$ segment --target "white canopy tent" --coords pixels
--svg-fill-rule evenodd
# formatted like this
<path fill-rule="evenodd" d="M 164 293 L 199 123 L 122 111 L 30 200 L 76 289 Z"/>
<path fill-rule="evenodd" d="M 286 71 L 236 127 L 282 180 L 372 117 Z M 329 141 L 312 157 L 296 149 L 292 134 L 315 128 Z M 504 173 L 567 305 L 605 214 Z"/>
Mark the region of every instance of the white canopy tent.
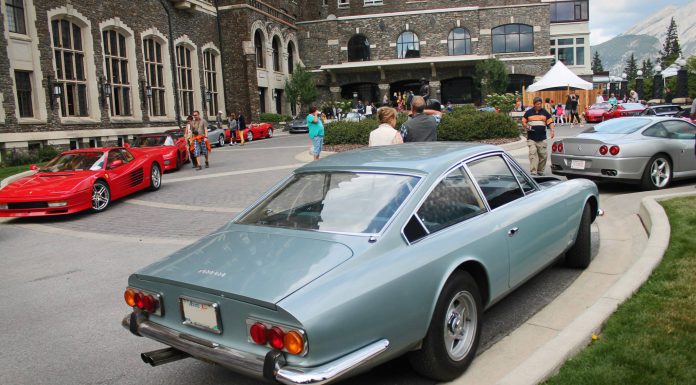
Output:
<path fill-rule="evenodd" d="M 533 92 L 547 89 L 564 87 L 571 88 L 589 90 L 593 89 L 593 84 L 582 79 L 567 68 L 561 61 L 557 61 L 555 65 L 538 81 L 528 87 L 526 91 Z"/>

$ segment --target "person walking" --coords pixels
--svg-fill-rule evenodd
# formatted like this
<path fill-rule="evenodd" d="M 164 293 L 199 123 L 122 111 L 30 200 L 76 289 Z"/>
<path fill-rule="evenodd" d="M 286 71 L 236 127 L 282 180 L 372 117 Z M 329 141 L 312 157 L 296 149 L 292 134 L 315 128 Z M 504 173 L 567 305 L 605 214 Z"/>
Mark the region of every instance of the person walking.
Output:
<path fill-rule="evenodd" d="M 527 132 L 527 143 L 529 152 L 530 170 L 530 175 L 543 175 L 547 160 L 547 137 L 546 130 L 550 128 L 550 138 L 554 138 L 555 134 L 555 129 L 552 117 L 542 106 L 542 99 L 536 96 L 533 100 L 533 108 L 526 111 L 522 119 L 522 124 Z"/>
<path fill-rule="evenodd" d="M 192 128 L 193 116 L 189 115 L 186 119 L 186 124 L 184 130 L 184 138 L 189 150 L 189 158 L 194 169 L 197 168 L 197 162 L 195 157 L 195 153 Z"/>
<path fill-rule="evenodd" d="M 314 160 L 318 160 L 321 151 L 323 146 L 324 131 L 324 127 L 322 122 L 319 116 L 318 110 L 316 106 L 310 106 L 310 113 L 306 119 L 307 121 L 309 138 L 312 140 L 313 148 L 312 153 L 313 151 Z"/>
<path fill-rule="evenodd" d="M 231 112 L 228 112 L 228 124 L 230 131 L 230 146 L 236 145 L 236 141 L 238 128 L 238 125 L 235 113 Z"/>
<path fill-rule="evenodd" d="M 245 120 L 243 114 L 239 112 L 237 120 L 237 127 L 239 138 L 242 147 L 243 146 L 244 146 L 245 141 L 245 137 L 244 132 L 246 128 Z"/>
<path fill-rule="evenodd" d="M 369 137 L 369 147 L 397 144 L 402 144 L 403 142 L 400 132 L 395 129 L 397 117 L 397 112 L 394 108 L 386 107 L 382 107 L 377 110 L 377 117 L 380 124 L 377 128 L 371 131 Z"/>
<path fill-rule="evenodd" d="M 194 157 L 196 158 L 197 166 L 197 170 L 202 170 L 201 161 L 201 156 L 205 156 L 205 167 L 209 168 L 209 143 L 207 138 L 208 132 L 208 122 L 200 116 L 200 112 L 197 110 L 193 112 L 193 120 L 191 124 L 194 146 Z"/>
<path fill-rule="evenodd" d="M 556 118 L 556 122 L 560 125 L 564 125 L 565 123 L 565 116 L 564 107 L 563 105 L 559 103 L 556 107 L 556 112 L 555 116 Z"/>
<path fill-rule="evenodd" d="M 434 117 L 425 113 L 426 102 L 424 98 L 420 96 L 414 96 L 411 103 L 411 110 L 412 116 L 399 128 L 404 142 L 416 142 L 437 141 L 437 129 L 438 123 Z"/>

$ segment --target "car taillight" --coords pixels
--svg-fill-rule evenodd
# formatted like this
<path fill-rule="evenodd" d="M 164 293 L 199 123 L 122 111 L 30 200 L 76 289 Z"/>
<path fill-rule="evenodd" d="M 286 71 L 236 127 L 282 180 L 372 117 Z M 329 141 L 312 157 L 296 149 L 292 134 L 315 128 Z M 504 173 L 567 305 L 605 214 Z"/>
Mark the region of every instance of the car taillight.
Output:
<path fill-rule="evenodd" d="M 266 326 L 258 322 L 251 326 L 250 331 L 251 338 L 256 344 L 263 345 L 267 344 L 267 336 L 266 338 L 267 331 Z"/>
<path fill-rule="evenodd" d="M 608 147 L 606 145 L 602 145 L 599 149 L 599 153 L 602 155 L 606 155 L 608 151 Z"/>
<path fill-rule="evenodd" d="M 135 293 L 133 289 L 129 288 L 124 292 L 124 299 L 127 304 L 127 305 L 132 307 L 136 305 L 135 297 Z"/>
<path fill-rule="evenodd" d="M 285 348 L 289 353 L 294 354 L 299 354 L 303 351 L 304 347 L 304 342 L 302 336 L 298 332 L 294 331 L 289 331 L 284 338 L 284 342 Z"/>
<path fill-rule="evenodd" d="M 611 146 L 610 150 L 609 148 L 609 152 L 612 156 L 616 156 L 619 153 L 620 149 L 618 146 L 614 145 L 615 146 Z"/>
<path fill-rule="evenodd" d="M 557 149 L 559 153 L 563 153 L 564 151 L 564 147 L 563 142 L 559 142 L 557 148 Z"/>
<path fill-rule="evenodd" d="M 267 334 L 269 342 L 272 347 L 276 349 L 283 349 L 284 345 L 284 340 L 285 334 L 279 327 L 275 326 L 269 330 Z"/>
<path fill-rule="evenodd" d="M 557 143 L 553 143 L 552 146 L 552 152 L 555 152 L 553 153 L 557 152 L 557 145 L 558 147 Z"/>
<path fill-rule="evenodd" d="M 251 341 L 258 345 L 268 346 L 272 348 L 285 351 L 290 354 L 299 355 L 306 351 L 306 342 L 303 331 L 288 327 L 247 319 L 247 324 L 249 327 L 249 336 Z"/>
<path fill-rule="evenodd" d="M 143 291 L 128 287 L 124 293 L 124 299 L 127 305 L 161 317 L 162 313 L 162 304 L 160 295 Z"/>

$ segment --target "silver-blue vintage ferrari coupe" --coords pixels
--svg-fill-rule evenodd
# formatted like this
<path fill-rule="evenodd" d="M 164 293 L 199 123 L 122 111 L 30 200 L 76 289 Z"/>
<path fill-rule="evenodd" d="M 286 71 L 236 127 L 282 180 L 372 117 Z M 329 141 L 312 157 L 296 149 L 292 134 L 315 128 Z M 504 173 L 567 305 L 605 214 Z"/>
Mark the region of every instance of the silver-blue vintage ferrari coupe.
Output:
<path fill-rule="evenodd" d="M 474 358 L 481 333 L 482 312 L 546 266 L 563 257 L 567 265 L 584 269 L 590 262 L 590 226 L 598 212 L 598 192 L 594 183 L 583 178 L 564 182 L 551 177 L 531 177 L 507 154 L 496 146 L 460 143 L 416 143 L 362 149 L 333 155 L 297 169 L 228 224 L 195 243 L 130 276 L 124 299 L 133 310 L 121 323 L 134 334 L 156 340 L 169 347 L 140 355 L 153 366 L 191 356 L 218 364 L 247 375 L 287 384 L 326 383 L 364 370 L 406 353 L 417 372 L 436 380 L 451 380 L 462 374 Z"/>

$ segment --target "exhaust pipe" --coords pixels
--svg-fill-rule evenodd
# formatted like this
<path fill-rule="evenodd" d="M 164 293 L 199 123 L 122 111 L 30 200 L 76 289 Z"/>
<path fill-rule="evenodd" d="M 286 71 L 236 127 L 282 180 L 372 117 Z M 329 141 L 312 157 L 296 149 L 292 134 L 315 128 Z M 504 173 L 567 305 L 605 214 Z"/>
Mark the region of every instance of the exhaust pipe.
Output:
<path fill-rule="evenodd" d="M 171 347 L 162 349 L 144 353 L 141 353 L 141 358 L 145 363 L 149 364 L 153 367 L 191 357 L 188 353 L 179 350 Z"/>

